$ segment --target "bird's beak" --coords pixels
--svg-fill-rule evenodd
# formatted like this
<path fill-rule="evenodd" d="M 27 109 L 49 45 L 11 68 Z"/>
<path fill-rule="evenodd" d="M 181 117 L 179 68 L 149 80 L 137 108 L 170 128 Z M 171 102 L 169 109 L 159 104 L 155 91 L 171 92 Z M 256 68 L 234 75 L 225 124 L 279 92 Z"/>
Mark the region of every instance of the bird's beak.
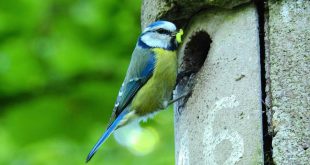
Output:
<path fill-rule="evenodd" d="M 175 37 L 176 36 L 178 32 L 173 32 L 172 31 L 171 36 Z"/>

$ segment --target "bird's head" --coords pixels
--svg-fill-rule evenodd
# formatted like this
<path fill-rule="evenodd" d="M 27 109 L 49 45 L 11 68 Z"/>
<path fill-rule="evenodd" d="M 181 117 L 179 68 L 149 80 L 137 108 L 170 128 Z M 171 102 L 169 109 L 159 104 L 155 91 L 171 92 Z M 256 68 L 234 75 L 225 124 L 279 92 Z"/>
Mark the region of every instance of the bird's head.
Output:
<path fill-rule="evenodd" d="M 166 21 L 158 21 L 151 24 L 145 28 L 139 38 L 138 44 L 140 47 L 147 48 L 160 48 L 168 50 L 176 50 L 177 48 L 178 43 L 176 39 L 176 36 L 178 32 L 176 27 L 173 23 Z"/>

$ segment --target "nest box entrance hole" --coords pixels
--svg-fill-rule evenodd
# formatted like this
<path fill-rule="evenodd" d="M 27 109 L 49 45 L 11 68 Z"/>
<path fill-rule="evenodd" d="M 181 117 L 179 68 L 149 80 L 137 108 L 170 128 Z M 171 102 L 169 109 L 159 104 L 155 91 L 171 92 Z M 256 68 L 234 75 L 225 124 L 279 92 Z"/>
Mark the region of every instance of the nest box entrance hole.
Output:
<path fill-rule="evenodd" d="M 203 31 L 197 31 L 191 36 L 189 42 L 185 45 L 183 61 L 183 71 L 187 72 L 196 73 L 198 72 L 203 65 L 207 57 L 212 41 L 210 37 L 207 32 Z"/>

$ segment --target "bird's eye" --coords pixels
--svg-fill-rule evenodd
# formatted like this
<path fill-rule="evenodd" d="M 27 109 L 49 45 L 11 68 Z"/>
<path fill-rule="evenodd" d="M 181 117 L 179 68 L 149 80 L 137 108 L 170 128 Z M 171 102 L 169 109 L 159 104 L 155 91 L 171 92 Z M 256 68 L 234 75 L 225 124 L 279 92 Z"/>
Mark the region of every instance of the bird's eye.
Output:
<path fill-rule="evenodd" d="M 170 32 L 168 30 L 160 28 L 161 29 L 156 30 L 158 33 L 163 34 L 169 34 Z"/>

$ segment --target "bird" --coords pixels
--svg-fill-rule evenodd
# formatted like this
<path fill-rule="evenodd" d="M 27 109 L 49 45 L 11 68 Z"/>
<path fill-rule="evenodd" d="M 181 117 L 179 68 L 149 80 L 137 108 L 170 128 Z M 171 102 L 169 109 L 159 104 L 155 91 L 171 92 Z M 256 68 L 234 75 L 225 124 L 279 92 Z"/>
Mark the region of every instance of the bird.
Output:
<path fill-rule="evenodd" d="M 171 96 L 176 83 L 177 73 L 177 50 L 178 46 L 181 42 L 181 36 L 184 34 L 182 29 L 178 30 L 174 23 L 167 21 L 161 20 L 152 23 L 143 30 L 139 37 L 134 50 L 132 54 L 129 66 L 124 80 L 118 94 L 112 113 L 108 127 L 94 146 L 86 158 L 86 163 L 90 161 L 99 148 L 114 131 L 123 126 L 137 119 L 142 119 L 152 115 L 156 112 L 165 108 L 174 101 Z"/>

